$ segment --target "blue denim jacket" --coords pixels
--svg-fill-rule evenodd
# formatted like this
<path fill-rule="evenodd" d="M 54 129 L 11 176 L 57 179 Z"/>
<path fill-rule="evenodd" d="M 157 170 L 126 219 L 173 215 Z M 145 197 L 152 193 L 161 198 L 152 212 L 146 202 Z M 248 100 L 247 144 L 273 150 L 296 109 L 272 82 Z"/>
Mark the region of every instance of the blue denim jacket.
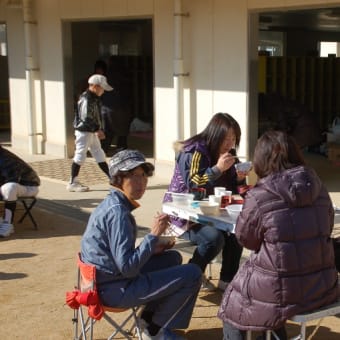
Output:
<path fill-rule="evenodd" d="M 116 280 L 132 278 L 138 276 L 142 267 L 149 259 L 152 254 L 157 242 L 158 238 L 150 234 L 146 235 L 140 245 L 136 249 L 135 245 L 137 230 L 137 226 L 134 218 L 131 212 L 138 206 L 138 202 L 130 202 L 121 190 L 112 189 L 108 195 L 98 206 L 91 215 L 81 241 L 81 255 L 84 262 L 95 265 L 98 270 L 110 276 L 112 280 Z"/>

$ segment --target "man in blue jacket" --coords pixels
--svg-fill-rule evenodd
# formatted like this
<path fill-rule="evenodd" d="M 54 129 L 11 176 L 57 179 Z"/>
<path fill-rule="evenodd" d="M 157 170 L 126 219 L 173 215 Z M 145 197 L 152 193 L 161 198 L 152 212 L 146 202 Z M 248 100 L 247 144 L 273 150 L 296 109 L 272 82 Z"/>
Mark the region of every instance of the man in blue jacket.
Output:
<path fill-rule="evenodd" d="M 137 246 L 136 242 L 138 227 L 132 212 L 139 207 L 138 200 L 142 198 L 146 190 L 148 179 L 153 173 L 154 167 L 139 151 L 126 149 L 115 154 L 109 162 L 112 188 L 107 196 L 92 213 L 81 241 L 81 255 L 83 262 L 94 265 L 96 269 L 96 281 L 99 297 L 102 304 L 109 307 L 128 308 L 135 306 L 144 306 L 141 316 L 142 323 L 145 327 L 142 335 L 143 340 L 184 340 L 172 330 L 187 328 L 190 322 L 193 310 L 201 284 L 201 269 L 195 264 L 182 264 L 182 257 L 178 251 L 170 249 L 173 245 L 173 241 L 162 243 L 161 236 L 168 227 L 170 218 L 165 214 L 157 214 L 154 219 L 149 232 Z"/>

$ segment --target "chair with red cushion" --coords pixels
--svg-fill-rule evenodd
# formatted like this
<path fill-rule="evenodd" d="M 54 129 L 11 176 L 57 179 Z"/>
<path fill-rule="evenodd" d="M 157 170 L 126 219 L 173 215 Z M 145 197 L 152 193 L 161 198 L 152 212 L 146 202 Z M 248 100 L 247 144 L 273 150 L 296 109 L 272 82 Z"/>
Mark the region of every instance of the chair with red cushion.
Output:
<path fill-rule="evenodd" d="M 72 292 L 66 292 L 66 304 L 74 310 L 74 316 L 72 320 L 74 324 L 74 339 L 93 339 L 94 325 L 97 321 L 103 318 L 114 328 L 114 332 L 107 338 L 112 340 L 116 335 L 120 333 L 127 339 L 131 339 L 134 335 L 132 331 L 134 328 L 139 339 L 142 340 L 141 331 L 137 315 L 138 307 L 126 308 L 115 308 L 103 306 L 100 301 L 97 291 L 96 282 L 96 267 L 92 265 L 84 263 L 81 259 L 80 253 L 78 253 L 77 262 L 78 271 L 77 272 L 77 284 L 75 288 Z M 126 316 L 122 322 L 115 321 L 112 316 L 117 313 L 123 313 L 126 312 Z M 122 329 L 132 320 L 132 325 L 129 330 Z M 87 317 L 84 313 L 87 308 Z"/>

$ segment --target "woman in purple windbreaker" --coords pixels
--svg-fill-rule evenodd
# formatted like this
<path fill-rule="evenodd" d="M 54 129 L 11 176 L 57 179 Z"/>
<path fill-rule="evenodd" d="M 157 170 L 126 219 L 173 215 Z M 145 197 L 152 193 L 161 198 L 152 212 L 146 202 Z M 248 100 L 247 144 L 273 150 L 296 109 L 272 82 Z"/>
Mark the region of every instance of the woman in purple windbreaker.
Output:
<path fill-rule="evenodd" d="M 239 146 L 241 134 L 240 126 L 232 116 L 226 113 L 217 113 L 212 118 L 204 130 L 200 133 L 186 140 L 175 143 L 176 159 L 174 173 L 168 190 L 169 192 L 184 193 L 190 192 L 193 188 L 206 188 L 206 195 L 213 194 L 215 186 L 222 186 L 236 194 L 238 185 L 244 184 L 247 173 L 237 172 L 234 166 L 239 160 L 235 156 L 235 151 Z M 218 288 L 224 290 L 227 285 L 233 278 L 238 269 L 242 250 L 234 235 L 225 233 L 210 226 L 196 223 L 188 223 L 188 221 L 171 217 L 171 223 L 183 231 L 182 237 L 197 245 L 190 262 L 198 265 L 204 274 L 207 265 L 222 251 L 222 263 Z M 202 290 L 211 291 L 215 289 L 214 285 L 203 276 Z M 163 201 L 171 201 L 171 195 L 166 194 Z"/>

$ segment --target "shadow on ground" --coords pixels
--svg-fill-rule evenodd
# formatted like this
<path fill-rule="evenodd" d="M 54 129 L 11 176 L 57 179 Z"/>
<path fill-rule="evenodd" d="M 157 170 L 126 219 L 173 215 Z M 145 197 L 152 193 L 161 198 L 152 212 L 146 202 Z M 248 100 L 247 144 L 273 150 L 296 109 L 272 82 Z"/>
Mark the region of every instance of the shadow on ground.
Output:
<path fill-rule="evenodd" d="M 223 340 L 223 336 L 222 325 L 221 328 L 213 328 L 194 330 L 189 330 L 189 331 L 185 333 L 185 337 L 189 340 L 197 340 L 216 339 Z"/>
<path fill-rule="evenodd" d="M 62 213 L 57 213 L 54 211 L 49 211 L 39 208 L 33 208 L 32 214 L 38 226 L 37 231 L 28 217 L 26 217 L 22 223 L 17 222 L 21 215 L 21 213 L 17 211 L 14 219 L 15 232 L 7 238 L 0 239 L 0 242 L 4 242 L 15 239 L 17 240 L 24 239 L 36 239 L 71 236 L 81 236 L 84 232 L 89 214 L 83 214 L 82 218 L 78 217 L 83 213 L 75 211 L 74 216 L 66 216 Z M 10 254 L 0 254 L 0 260 L 4 260 L 13 258 L 26 258 L 36 256 L 34 253 L 22 253 L 17 252 Z"/>

